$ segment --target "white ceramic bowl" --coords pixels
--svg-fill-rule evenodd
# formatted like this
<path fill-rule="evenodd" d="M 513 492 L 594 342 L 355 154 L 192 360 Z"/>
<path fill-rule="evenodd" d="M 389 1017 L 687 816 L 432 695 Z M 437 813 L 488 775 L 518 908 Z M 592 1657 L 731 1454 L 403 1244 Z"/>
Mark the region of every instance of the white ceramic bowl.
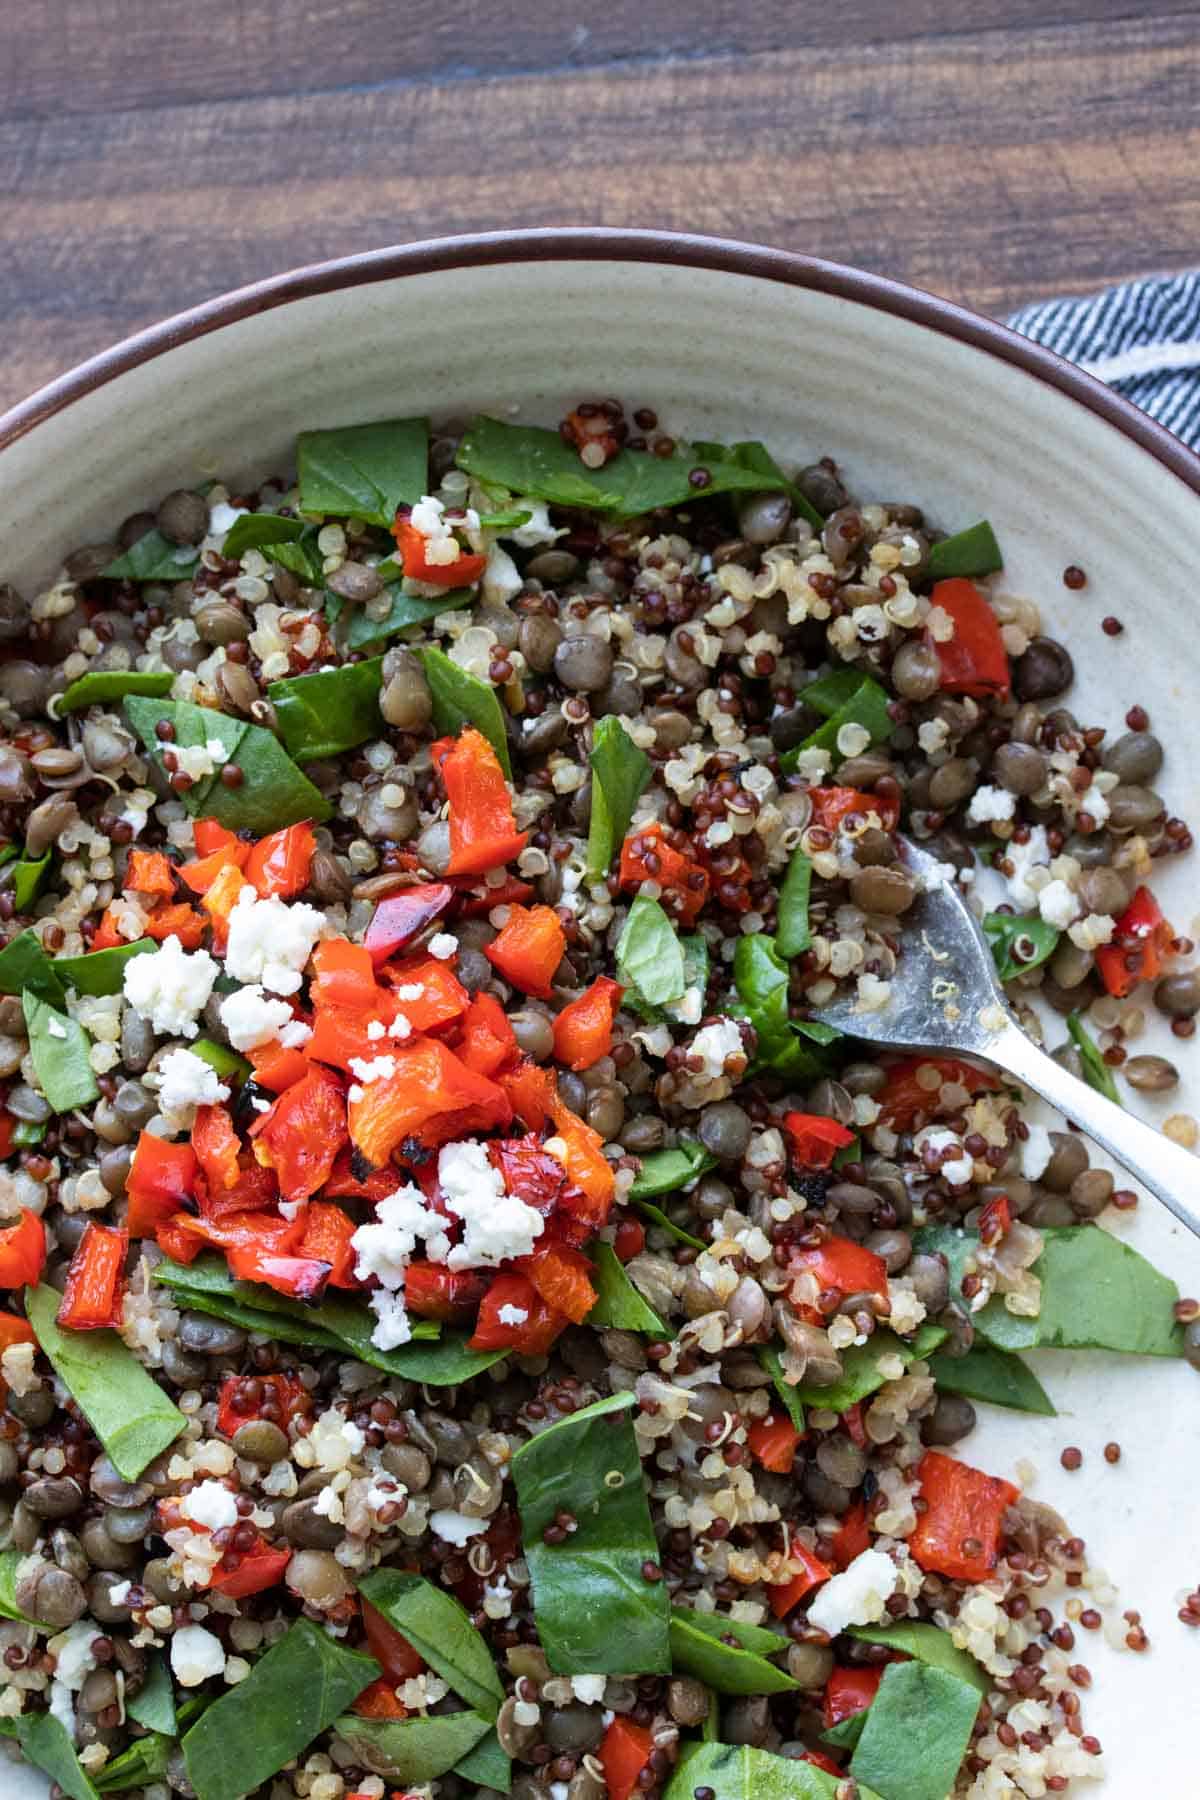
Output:
<path fill-rule="evenodd" d="M 1128 706 L 1141 702 L 1169 749 L 1161 786 L 1176 814 L 1198 814 L 1194 764 L 1200 645 L 1194 583 L 1200 562 L 1200 459 L 1094 381 L 993 323 L 876 277 L 765 249 L 649 233 L 547 231 L 405 246 L 301 271 L 220 298 L 138 336 L 67 375 L 0 420 L 0 577 L 27 589 L 51 576 L 63 549 L 109 535 L 114 522 L 173 486 L 214 474 L 247 483 L 288 467 L 297 430 L 401 414 L 465 415 L 480 409 L 551 424 L 580 396 L 613 394 L 656 409 L 671 431 L 713 439 L 759 436 L 785 458 L 835 454 L 856 492 L 917 500 L 947 529 L 990 515 L 1006 554 L 1005 587 L 1033 596 L 1076 660 L 1078 711 L 1119 733 Z M 1200 1377 L 1184 1364 L 1043 1352 L 1031 1359 L 1061 1408 L 1057 1421 L 987 1410 L 963 1454 L 1005 1476 L 1022 1457 L 1038 1469 L 1032 1493 L 1061 1509 L 1143 1619 L 1155 1647 L 1149 1656 L 1108 1653 L 1098 1634 L 1078 1631 L 1076 1656 L 1095 1671 L 1086 1724 L 1103 1741 L 1111 1794 L 1185 1793 L 1195 1786 L 1192 1730 L 1196 1636 L 1175 1619 L 1180 1594 L 1200 1579 L 1195 1539 Z M 1149 1200 L 1113 1223 L 1188 1292 L 1200 1293 L 1200 1245 Z M 1177 928 L 1198 936 L 1192 862 L 1157 868 L 1154 884 Z M 40 1777 L 3 1767 L 0 1791 L 20 1797 L 42 1793 Z M 1058 1452 L 1070 1442 L 1085 1451 L 1083 1471 L 1064 1474 Z M 1087 589 L 1069 593 L 1060 576 L 1070 562 L 1088 570 Z M 1195 1085 L 1154 1110 L 1196 1109 Z M 1121 1465 L 1109 1468 L 1100 1452 L 1110 1438 L 1122 1443 Z M 1119 639 L 1101 633 L 1106 613 L 1126 623 Z M 1167 1037 L 1158 1047 L 1186 1064 L 1185 1046 Z"/>

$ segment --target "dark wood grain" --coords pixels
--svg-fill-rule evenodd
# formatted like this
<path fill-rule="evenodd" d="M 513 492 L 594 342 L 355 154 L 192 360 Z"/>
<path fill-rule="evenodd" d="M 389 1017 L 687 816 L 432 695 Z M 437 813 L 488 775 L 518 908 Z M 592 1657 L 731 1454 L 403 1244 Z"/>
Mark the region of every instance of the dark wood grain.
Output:
<path fill-rule="evenodd" d="M 848 0 L 841 8 L 669 0 L 653 9 L 624 0 L 589 11 L 586 37 L 562 9 L 482 5 L 466 17 L 420 0 L 403 10 L 383 0 L 248 0 L 202 9 L 172 0 L 98 0 L 88 10 L 63 0 L 0 8 L 0 161 L 10 202 L 0 210 L 0 305 L 6 324 L 0 402 L 6 402 L 126 332 L 220 290 L 299 263 L 395 241 L 495 226 L 567 223 L 662 226 L 753 238 L 878 269 L 999 313 L 1041 293 L 1085 290 L 1128 274 L 1195 261 L 1200 243 L 1200 85 L 1196 9 L 1157 0 L 1152 13 L 1122 18 L 1103 0 L 931 0 Z M 654 10 L 652 44 L 637 36 L 637 14 Z"/>

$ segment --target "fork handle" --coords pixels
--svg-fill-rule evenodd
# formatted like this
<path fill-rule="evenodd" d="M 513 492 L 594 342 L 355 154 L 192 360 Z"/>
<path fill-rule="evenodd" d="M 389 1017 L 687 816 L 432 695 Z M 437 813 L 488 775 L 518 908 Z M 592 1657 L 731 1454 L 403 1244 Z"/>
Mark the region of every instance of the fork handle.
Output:
<path fill-rule="evenodd" d="M 1009 1024 L 998 1038 L 988 1044 L 985 1056 L 1045 1099 L 1126 1168 L 1196 1235 L 1200 1236 L 1200 1209 L 1187 1197 L 1200 1188 L 1200 1160 L 1152 1126 L 1125 1111 L 1058 1064 L 1014 1024 Z"/>

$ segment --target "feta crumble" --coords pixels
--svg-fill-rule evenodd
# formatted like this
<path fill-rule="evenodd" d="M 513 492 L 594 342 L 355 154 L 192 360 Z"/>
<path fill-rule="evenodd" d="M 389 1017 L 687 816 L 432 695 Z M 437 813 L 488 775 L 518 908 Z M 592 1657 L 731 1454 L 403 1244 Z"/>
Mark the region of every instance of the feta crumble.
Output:
<path fill-rule="evenodd" d="M 209 1063 L 192 1051 L 182 1048 L 167 1052 L 159 1066 L 159 1105 L 164 1114 L 186 1114 L 197 1106 L 219 1104 L 230 1098 L 230 1088 L 219 1081 L 217 1073 Z"/>
<path fill-rule="evenodd" d="M 189 1625 L 175 1632 L 171 1640 L 170 1657 L 173 1673 L 183 1687 L 194 1687 L 223 1672 L 225 1664 L 225 1651 L 215 1635 L 198 1625 Z"/>
<path fill-rule="evenodd" d="M 218 1480 L 205 1480 L 180 1500 L 179 1507 L 181 1515 L 196 1525 L 213 1532 L 234 1526 L 238 1519 L 237 1503 L 233 1493 Z"/>
<path fill-rule="evenodd" d="M 864 1625 L 878 1622 L 886 1616 L 886 1602 L 895 1593 L 898 1582 L 898 1568 L 885 1553 L 875 1548 L 860 1553 L 844 1572 L 834 1576 L 821 1588 L 808 1610 L 808 1622 L 833 1637 L 851 1625 Z"/>
<path fill-rule="evenodd" d="M 1013 793 L 999 786 L 984 786 L 976 789 L 971 799 L 966 816 L 968 824 L 979 825 L 999 821 L 1011 821 L 1015 813 L 1016 798 Z"/>
<path fill-rule="evenodd" d="M 528 1310 L 512 1304 L 507 1303 L 501 1305 L 498 1311 L 498 1319 L 503 1324 L 515 1326 L 522 1324 L 529 1318 Z"/>
<path fill-rule="evenodd" d="M 1032 1182 L 1038 1180 L 1048 1165 L 1053 1154 L 1053 1148 L 1048 1130 L 1043 1126 L 1030 1123 L 1028 1127 L 1028 1135 L 1021 1147 L 1021 1170 L 1024 1177 Z"/>
<path fill-rule="evenodd" d="M 489 1519 L 470 1517 L 452 1509 L 440 1509 L 429 1514 L 429 1524 L 435 1535 L 460 1548 L 471 1538 L 486 1532 L 490 1523 Z"/>
<path fill-rule="evenodd" d="M 430 941 L 428 946 L 429 954 L 440 960 L 449 960 L 457 954 L 459 947 L 458 941 L 451 933 L 438 933 Z"/>
<path fill-rule="evenodd" d="M 219 1014 L 233 1048 L 240 1052 L 256 1049 L 278 1037 L 282 1030 L 292 1022 L 292 1009 L 285 1000 L 267 998 L 261 985 L 256 983 L 241 988 L 225 997 L 220 1003 Z"/>
<path fill-rule="evenodd" d="M 243 983 L 260 984 L 271 992 L 284 995 L 295 993 L 301 985 L 302 973 L 318 940 L 326 933 L 325 916 L 306 903 L 287 904 L 275 896 L 259 900 L 250 886 L 243 887 L 230 915 L 226 967 L 227 973 Z M 137 961 L 151 961 L 145 956 L 128 965 L 132 971 Z"/>
<path fill-rule="evenodd" d="M 438 1177 L 448 1210 L 464 1222 L 463 1242 L 451 1249 L 445 1259 L 451 1268 L 494 1266 L 503 1261 L 529 1254 L 544 1228 L 543 1216 L 516 1196 L 505 1193 L 503 1178 L 490 1160 L 483 1145 L 470 1139 L 443 1146 L 439 1154 Z"/>
<path fill-rule="evenodd" d="M 1038 909 L 1043 921 L 1064 930 L 1079 917 L 1082 909 L 1077 898 L 1065 881 L 1056 878 L 1043 887 L 1038 894 Z"/>
<path fill-rule="evenodd" d="M 134 957 L 126 965 L 123 978 L 123 994 L 138 1016 L 150 1023 L 157 1034 L 194 1038 L 198 1033 L 197 1019 L 210 998 L 219 970 L 216 962 L 207 951 L 184 952 L 178 936 L 170 935 L 158 950 Z"/>

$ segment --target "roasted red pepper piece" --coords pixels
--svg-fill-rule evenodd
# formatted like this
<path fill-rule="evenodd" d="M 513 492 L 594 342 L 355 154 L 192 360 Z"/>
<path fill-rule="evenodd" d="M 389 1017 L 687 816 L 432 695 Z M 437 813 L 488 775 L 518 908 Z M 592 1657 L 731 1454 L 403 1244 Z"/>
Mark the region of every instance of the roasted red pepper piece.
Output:
<path fill-rule="evenodd" d="M 463 552 L 451 563 L 437 563 L 426 561 L 426 537 L 406 519 L 398 518 L 393 527 L 405 578 L 448 589 L 470 587 L 479 581 L 486 565 L 486 555 Z"/>
<path fill-rule="evenodd" d="M 119 947 L 128 941 L 122 934 L 118 927 L 117 918 L 111 905 L 105 911 L 88 944 L 89 953 L 95 953 L 107 949 Z"/>
<path fill-rule="evenodd" d="M 663 907 L 683 923 L 692 924 L 704 906 L 709 887 L 709 874 L 695 858 L 677 848 L 670 842 L 662 825 L 653 822 L 626 836 L 621 849 L 619 875 L 621 886 L 627 889 L 640 887 L 643 882 L 653 881 L 660 887 Z"/>
<path fill-rule="evenodd" d="M 225 869 L 231 867 L 240 871 L 247 859 L 250 851 L 250 845 L 235 838 L 231 844 L 221 846 L 208 854 L 180 866 L 177 872 L 186 885 L 196 894 L 205 895 Z"/>
<path fill-rule="evenodd" d="M 391 1012 L 394 1002 L 383 996 L 374 1015 L 363 1011 L 325 1005 L 315 1008 L 311 1035 L 303 1047 L 303 1055 L 311 1062 L 327 1063 L 350 1074 L 351 1061 L 358 1059 L 372 1059 L 381 1054 L 390 1054 L 395 1045 L 385 1038 L 370 1038 L 368 1028 L 374 1019 L 386 1024 L 391 1022 L 384 1014 Z"/>
<path fill-rule="evenodd" d="M 464 1014 L 470 1003 L 470 995 L 453 973 L 447 962 L 429 955 L 389 964 L 381 973 L 392 989 L 391 999 L 396 1013 L 404 1016 L 414 1032 L 428 1032 Z"/>
<path fill-rule="evenodd" d="M 395 1059 L 395 1074 L 362 1086 L 362 1097 L 349 1103 L 349 1126 L 352 1142 L 372 1166 L 383 1167 L 409 1138 L 424 1148 L 432 1148 L 471 1131 L 505 1127 L 511 1118 L 511 1108 L 500 1086 L 467 1068 L 445 1045 L 434 1039 L 419 1037 L 390 1044 L 386 1053 Z"/>
<path fill-rule="evenodd" d="M 133 850 L 129 853 L 127 869 L 123 885 L 125 890 L 141 894 L 170 898 L 175 892 L 174 872 L 166 855 L 161 852 Z"/>
<path fill-rule="evenodd" d="M 1156 979 L 1162 971 L 1162 958 L 1173 953 L 1174 933 L 1149 889 L 1141 885 L 1125 910 L 1116 921 L 1113 940 L 1094 951 L 1095 960 L 1108 994 L 1124 998 L 1142 982 Z"/>
<path fill-rule="evenodd" d="M 259 1162 L 275 1170 L 283 1198 L 290 1202 L 307 1199 L 323 1186 L 348 1135 L 346 1101 L 341 1081 L 329 1070 L 314 1064 L 305 1079 L 287 1088 L 276 1100 L 268 1113 L 260 1116 L 250 1130 Z"/>
<path fill-rule="evenodd" d="M 606 1222 L 615 1187 L 614 1169 L 602 1153 L 603 1138 L 560 1100 L 556 1091 L 551 1108 L 555 1135 L 565 1148 L 564 1164 L 569 1180 L 591 1204 L 588 1216 L 595 1229 Z"/>
<path fill-rule="evenodd" d="M 222 1190 L 231 1189 L 236 1185 L 240 1171 L 239 1160 L 241 1146 L 227 1109 L 220 1105 L 202 1105 L 197 1107 L 191 1137 L 198 1164 L 208 1184 L 210 1192 L 219 1196 Z"/>
<path fill-rule="evenodd" d="M 519 1268 L 530 1280 L 540 1296 L 553 1310 L 566 1316 L 573 1323 L 582 1325 L 595 1305 L 597 1296 L 592 1280 L 593 1265 L 580 1251 L 558 1243 L 545 1243 L 519 1262 Z"/>
<path fill-rule="evenodd" d="M 478 991 L 471 999 L 463 1018 L 461 1036 L 455 1051 L 467 1067 L 490 1078 L 500 1070 L 511 1066 L 519 1059 L 520 1053 L 516 1038 L 503 1007 L 496 996 Z"/>
<path fill-rule="evenodd" d="M 376 1205 L 389 1196 L 402 1184 L 402 1177 L 394 1167 L 371 1168 L 363 1177 L 354 1174 L 353 1152 L 345 1148 L 340 1152 L 323 1190 L 327 1198 L 350 1198 L 365 1199 Z"/>
<path fill-rule="evenodd" d="M 6 1312 L 0 1311 L 0 1351 L 17 1343 L 36 1343 L 36 1337 L 32 1327 L 27 1320 Z M 0 1397 L 4 1392 L 4 1384 L 0 1381 Z"/>
<path fill-rule="evenodd" d="M 625 988 L 606 976 L 600 976 L 575 1000 L 560 1011 L 554 1021 L 554 1058 L 577 1072 L 588 1068 L 608 1054 L 612 1047 L 613 1025 Z"/>
<path fill-rule="evenodd" d="M 880 1117 L 893 1131 L 902 1132 L 912 1130 L 918 1118 L 928 1118 L 938 1113 L 940 1085 L 951 1084 L 964 1088 L 970 1096 L 997 1090 L 1001 1084 L 996 1075 L 959 1059 L 932 1054 L 904 1057 L 886 1065 L 887 1083 L 877 1096 L 881 1109 Z M 933 1069 L 941 1076 L 941 1084 L 929 1086 L 918 1078 L 918 1071 Z M 948 1110 L 961 1111 L 961 1102 Z"/>
<path fill-rule="evenodd" d="M 486 1146 L 489 1158 L 503 1177 L 506 1190 L 546 1216 L 555 1208 L 568 1182 L 563 1162 L 547 1151 L 538 1136 L 528 1135 L 523 1138 L 492 1139 Z"/>
<path fill-rule="evenodd" d="M 222 849 L 235 848 L 242 850 L 248 855 L 250 846 L 234 832 L 223 826 L 214 817 L 195 820 L 193 827 L 193 837 L 197 855 L 202 858 Z"/>
<path fill-rule="evenodd" d="M 983 593 L 967 578 L 957 577 L 935 582 L 930 595 L 931 604 L 947 613 L 955 624 L 954 637 L 944 642 L 929 637 L 941 665 L 941 687 L 944 692 L 966 694 L 976 698 L 1007 698 L 1010 692 L 1010 670 L 999 621 Z"/>
<path fill-rule="evenodd" d="M 788 1473 L 792 1468 L 796 1450 L 803 1437 L 785 1414 L 769 1413 L 764 1418 L 754 1421 L 747 1431 L 747 1443 L 753 1455 L 764 1468 L 777 1473 Z"/>
<path fill-rule="evenodd" d="M 41 1217 L 22 1207 L 17 1223 L 0 1230 L 0 1288 L 13 1289 L 38 1283 L 46 1262 L 45 1228 Z"/>
<path fill-rule="evenodd" d="M 237 1279 L 262 1283 L 291 1298 L 307 1301 L 317 1301 L 324 1292 L 331 1272 L 329 1264 L 324 1261 L 295 1255 L 280 1254 L 258 1245 L 247 1243 L 227 1248 L 226 1257 L 229 1270 Z"/>
<path fill-rule="evenodd" d="M 984 1581 L 998 1560 L 1004 1512 L 1020 1497 L 1015 1486 L 932 1449 L 926 1452 L 918 1468 L 921 1497 L 926 1504 L 908 1541 L 911 1554 L 924 1570 L 971 1582 Z"/>
<path fill-rule="evenodd" d="M 291 1548 L 272 1549 L 258 1533 L 256 1545 L 247 1551 L 228 1550 L 211 1578 L 210 1587 L 232 1599 L 242 1599 L 274 1587 L 282 1580 L 293 1555 Z"/>
<path fill-rule="evenodd" d="M 872 1704 L 882 1681 L 884 1665 L 856 1665 L 852 1666 L 835 1666 L 825 1685 L 822 1710 L 825 1729 L 829 1730 L 839 1723 L 862 1712 Z"/>
<path fill-rule="evenodd" d="M 455 895 L 455 889 L 448 883 L 436 883 L 407 888 L 380 901 L 366 931 L 364 944 L 376 968 L 397 951 L 403 949 L 446 910 Z"/>
<path fill-rule="evenodd" d="M 787 1582 L 770 1585 L 767 1590 L 769 1604 L 774 1617 L 783 1617 L 809 1593 L 831 1577 L 834 1572 L 798 1539 L 792 1539 L 789 1551 L 789 1559 L 802 1564 L 802 1570 Z"/>
<path fill-rule="evenodd" d="M 835 1290 L 844 1295 L 870 1291 L 883 1296 L 887 1295 L 887 1270 L 883 1259 L 850 1239 L 834 1236 L 819 1246 L 793 1249 L 788 1265 L 792 1273 L 803 1270 L 815 1276 L 822 1290 Z"/>
<path fill-rule="evenodd" d="M 211 922 L 214 949 L 223 954 L 227 943 L 229 918 L 241 893 L 248 885 L 237 864 L 232 862 L 221 869 L 204 892 L 201 903 Z"/>
<path fill-rule="evenodd" d="M 298 1414 L 311 1412 L 312 1404 L 310 1393 L 298 1379 L 276 1373 L 247 1377 L 229 1375 L 222 1383 L 218 1398 L 217 1426 L 222 1435 L 231 1438 L 242 1425 L 253 1420 L 265 1420 L 285 1429 Z"/>
<path fill-rule="evenodd" d="M 456 911 L 456 917 L 463 918 L 485 916 L 501 905 L 523 905 L 534 896 L 534 885 L 509 875 L 503 882 L 494 887 L 488 886 L 480 893 L 477 883 L 463 888 Z"/>
<path fill-rule="evenodd" d="M 843 1570 L 870 1546 L 870 1536 L 868 1527 L 866 1505 L 863 1501 L 855 1501 L 842 1516 L 842 1521 L 832 1540 L 832 1551 L 837 1570 Z"/>
<path fill-rule="evenodd" d="M 899 819 L 899 798 L 889 790 L 882 794 L 841 786 L 811 788 L 812 823 L 836 834 L 849 814 L 858 813 L 864 817 L 871 812 L 876 813 L 884 830 L 893 831 Z"/>
<path fill-rule="evenodd" d="M 256 1084 L 278 1095 L 305 1077 L 308 1072 L 309 1064 L 302 1050 L 297 1048 L 286 1048 L 275 1041 L 246 1053 L 253 1067 Z"/>
<path fill-rule="evenodd" d="M 807 1748 L 797 1760 L 803 1763 L 807 1763 L 839 1778 L 843 1776 L 844 1772 L 834 1760 L 822 1752 Z"/>
<path fill-rule="evenodd" d="M 795 1111 L 786 1114 L 783 1121 L 796 1163 L 805 1170 L 826 1170 L 830 1168 L 837 1151 L 855 1143 L 855 1133 L 832 1118 Z"/>
<path fill-rule="evenodd" d="M 161 943 L 171 936 L 176 936 L 184 950 L 194 950 L 200 947 L 206 927 L 205 918 L 188 903 L 159 905 L 146 917 L 145 934 Z"/>
<path fill-rule="evenodd" d="M 410 1643 L 384 1616 L 364 1598 L 362 1604 L 362 1621 L 369 1652 L 380 1665 L 388 1682 L 397 1686 L 421 1673 L 425 1665 L 420 1655 Z"/>
<path fill-rule="evenodd" d="M 301 892 L 308 884 L 312 858 L 316 848 L 316 839 L 310 822 L 302 822 L 288 826 L 265 837 L 253 846 L 244 865 L 245 876 L 261 898 L 272 897 L 289 898 Z"/>
<path fill-rule="evenodd" d="M 469 1341 L 469 1348 L 482 1350 L 508 1348 L 519 1354 L 544 1354 L 570 1322 L 568 1318 L 545 1302 L 527 1277 L 517 1274 L 500 1274 L 493 1281 L 481 1304 L 474 1334 Z M 513 1317 L 501 1318 L 502 1309 L 512 1309 Z"/>
<path fill-rule="evenodd" d="M 653 1748 L 651 1727 L 637 1724 L 624 1715 L 617 1715 L 608 1727 L 600 1744 L 598 1754 L 604 1770 L 609 1800 L 628 1800 L 638 1790 L 638 1778 L 649 1763 Z"/>
<path fill-rule="evenodd" d="M 1001 1194 L 986 1203 L 980 1210 L 978 1225 L 981 1241 L 986 1247 L 993 1247 L 999 1244 L 1011 1229 L 1012 1220 L 1011 1205 L 1008 1196 Z"/>
<path fill-rule="evenodd" d="M 407 1310 L 415 1316 L 448 1322 L 473 1316 L 487 1289 L 487 1277 L 475 1270 L 452 1271 L 443 1265 L 418 1260 L 409 1264 L 405 1273 L 404 1299 Z"/>
<path fill-rule="evenodd" d="M 0 1113 L 0 1162 L 5 1160 L 13 1153 L 16 1121 L 11 1113 L 4 1111 Z"/>
<path fill-rule="evenodd" d="M 121 1323 L 128 1235 L 126 1231 L 92 1222 L 88 1224 L 69 1265 L 63 1299 L 56 1316 L 60 1327 L 76 1330 L 115 1328 Z"/>
<path fill-rule="evenodd" d="M 356 1288 L 361 1286 L 354 1274 L 355 1253 L 351 1243 L 356 1227 L 355 1221 L 341 1208 L 327 1201 L 311 1201 L 307 1208 L 304 1234 L 296 1251 L 299 1256 L 326 1262 L 330 1265 L 329 1285 L 338 1288 Z"/>
<path fill-rule="evenodd" d="M 385 1677 L 380 1677 L 361 1692 L 353 1703 L 351 1709 L 357 1716 L 368 1719 L 399 1720 L 407 1717 L 407 1711 L 397 1697 L 394 1685 Z"/>
<path fill-rule="evenodd" d="M 447 867 L 451 877 L 483 874 L 514 859 L 526 845 L 529 833 L 517 831 L 508 785 L 494 748 L 480 732 L 468 726 L 440 761 L 440 770 L 449 802 L 450 855 Z"/>
<path fill-rule="evenodd" d="M 376 1009 L 381 997 L 370 952 L 365 945 L 356 945 L 343 938 L 321 940 L 315 947 L 312 956 L 313 975 L 309 992 L 315 1008 L 327 1007 L 369 1013 Z"/>
<path fill-rule="evenodd" d="M 244 1153 L 240 1156 L 235 1179 L 229 1188 L 211 1186 L 202 1172 L 197 1175 L 196 1196 L 200 1214 L 203 1218 L 219 1218 L 235 1213 L 262 1211 L 275 1208 L 280 1198 L 278 1183 L 274 1171 L 258 1163 L 251 1154 Z"/>
<path fill-rule="evenodd" d="M 553 1072 L 536 1064 L 531 1058 L 524 1058 L 514 1069 L 501 1074 L 499 1081 L 512 1106 L 513 1113 L 527 1130 L 541 1132 L 552 1112 L 556 1091 Z"/>
<path fill-rule="evenodd" d="M 491 944 L 485 946 L 485 954 L 505 980 L 531 996 L 551 998 L 553 979 L 565 952 L 566 942 L 563 927 L 555 912 L 548 906 L 513 906 L 507 921 Z"/>

